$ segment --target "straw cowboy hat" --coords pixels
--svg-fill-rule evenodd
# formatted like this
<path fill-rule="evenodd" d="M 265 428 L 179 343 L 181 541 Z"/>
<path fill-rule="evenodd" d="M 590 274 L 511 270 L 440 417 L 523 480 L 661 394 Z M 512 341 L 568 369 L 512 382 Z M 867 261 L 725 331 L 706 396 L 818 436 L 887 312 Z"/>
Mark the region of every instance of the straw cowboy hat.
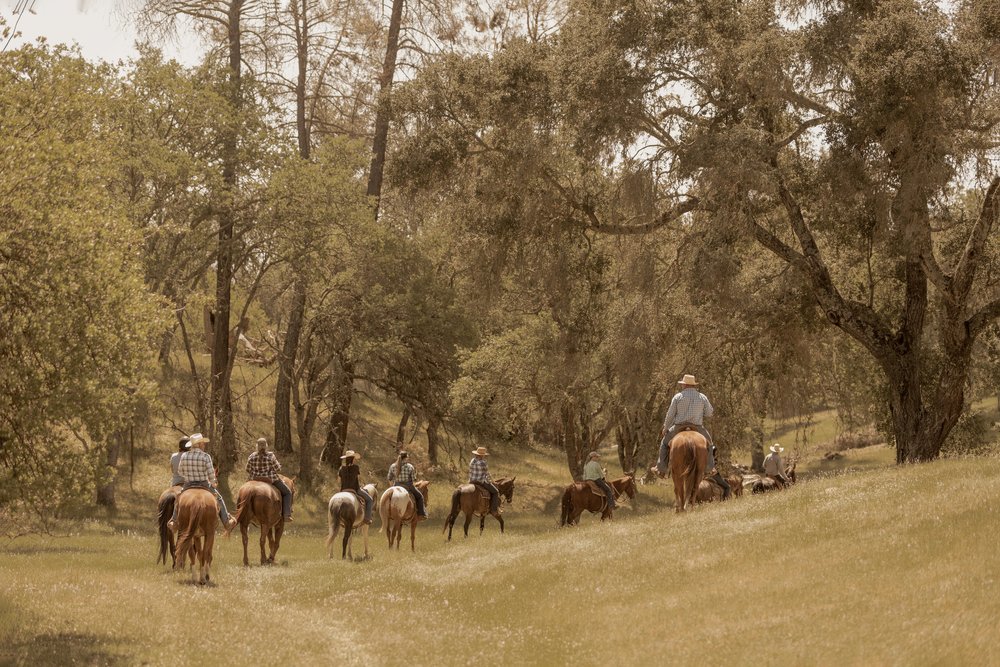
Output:
<path fill-rule="evenodd" d="M 698 386 L 695 376 L 689 374 L 685 374 L 682 379 L 678 381 L 678 384 L 689 386 Z"/>
<path fill-rule="evenodd" d="M 193 433 L 189 438 L 189 446 L 194 447 L 205 444 L 211 442 L 210 439 L 204 436 L 200 433 Z"/>
<path fill-rule="evenodd" d="M 347 450 L 344 455 L 339 458 L 342 460 L 348 458 L 354 458 L 360 460 L 360 455 L 352 450 Z"/>
<path fill-rule="evenodd" d="M 471 452 L 478 456 L 490 456 L 486 448 L 481 446 Z"/>
<path fill-rule="evenodd" d="M 597 451 L 591 451 L 588 456 L 588 459 L 599 458 L 601 454 Z"/>
<path fill-rule="evenodd" d="M 780 444 L 776 443 L 769 448 L 772 453 L 779 453 L 783 451 L 784 451 L 784 449 Z"/>

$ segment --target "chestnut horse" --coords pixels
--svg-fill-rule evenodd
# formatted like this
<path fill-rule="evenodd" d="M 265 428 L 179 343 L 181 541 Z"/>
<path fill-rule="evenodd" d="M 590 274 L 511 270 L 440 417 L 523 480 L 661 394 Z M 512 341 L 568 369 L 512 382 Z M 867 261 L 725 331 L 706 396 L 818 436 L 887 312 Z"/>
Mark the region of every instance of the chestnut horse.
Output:
<path fill-rule="evenodd" d="M 390 550 L 395 540 L 396 549 L 399 549 L 403 525 L 409 523 L 411 528 L 411 551 L 415 551 L 415 535 L 416 525 L 422 518 L 417 516 L 415 504 L 407 489 L 399 486 L 390 486 L 382 495 L 379 501 L 379 512 L 381 520 L 380 532 L 384 527 L 387 534 Z M 415 488 L 423 495 L 426 507 L 429 501 L 428 487 L 431 481 L 422 480 L 414 483 Z"/>
<path fill-rule="evenodd" d="M 175 555 L 175 533 L 169 529 L 167 525 L 172 517 L 177 496 L 182 489 L 182 485 L 176 485 L 167 488 L 158 499 L 158 505 L 157 518 L 159 538 L 159 554 L 156 562 L 164 564 L 168 551 L 172 560 L 172 567 L 176 564 Z"/>
<path fill-rule="evenodd" d="M 709 478 L 705 478 L 699 484 L 695 500 L 697 503 L 721 501 L 723 497 L 723 491 L 722 487 Z M 725 478 L 731 489 L 732 493 L 732 497 L 741 497 L 743 490 L 743 479 L 741 475 L 734 474 Z"/>
<path fill-rule="evenodd" d="M 461 485 L 453 492 L 451 513 L 447 517 L 442 533 L 447 529 L 449 542 L 451 540 L 453 526 L 460 512 L 465 512 L 464 535 L 468 538 L 468 529 L 474 515 L 480 517 L 480 534 L 484 532 L 485 518 L 489 514 L 499 522 L 501 533 L 504 533 L 504 521 L 499 511 L 492 514 L 489 510 L 489 493 L 470 483 Z M 506 501 L 509 505 L 512 501 L 515 477 L 508 480 L 504 478 L 495 480 L 494 484 L 499 492 L 501 502 Z"/>
<path fill-rule="evenodd" d="M 562 497 L 560 526 L 577 524 L 584 509 L 594 513 L 601 512 L 601 521 L 612 518 L 612 510 L 608 504 L 605 494 L 601 490 L 595 493 L 586 482 L 577 482 L 568 486 L 565 490 Z M 616 502 L 623 494 L 633 499 L 636 493 L 636 486 L 634 472 L 609 482 Z"/>
<path fill-rule="evenodd" d="M 284 527 L 284 519 L 282 513 L 281 495 L 277 488 L 268 481 L 251 480 L 244 483 L 239 490 L 235 518 L 240 527 L 244 554 L 243 560 L 244 566 L 248 566 L 248 530 L 251 523 L 260 525 L 260 542 L 261 564 L 273 564 L 279 547 Z M 295 489 L 294 479 L 279 475 L 291 492 L 294 498 Z M 270 555 L 265 558 L 265 540 L 270 544 Z"/>
<path fill-rule="evenodd" d="M 354 531 L 360 527 L 363 536 L 364 552 L 365 559 L 369 558 L 368 543 L 368 524 L 364 523 L 364 511 L 361 498 L 352 490 L 337 492 L 330 499 L 328 505 L 328 536 L 326 542 L 328 553 L 328 558 L 332 558 L 333 543 L 341 527 L 345 528 L 342 547 L 342 560 L 349 557 L 353 560 L 351 545 Z M 377 490 L 375 484 L 367 484 L 363 488 L 375 501 Z"/>
<path fill-rule="evenodd" d="M 203 488 L 193 487 L 177 496 L 178 517 L 177 521 L 178 531 L 174 569 L 183 569 L 189 550 L 192 554 L 192 575 L 200 585 L 210 581 L 210 569 L 219 509 L 216 499 L 212 492 Z M 194 574 L 194 566 L 196 557 L 199 565 L 198 575 Z"/>
<path fill-rule="evenodd" d="M 782 490 L 788 486 L 779 479 L 767 476 L 762 476 L 752 484 L 751 489 L 752 494 L 759 494 L 778 490 Z M 795 468 L 798 461 L 793 457 L 790 462 L 785 468 L 785 475 L 793 485 L 796 481 Z"/>
<path fill-rule="evenodd" d="M 689 505 L 693 507 L 699 484 L 704 476 L 707 463 L 707 439 L 697 431 L 692 429 L 679 432 L 670 440 L 669 451 L 670 471 L 674 482 L 675 512 L 683 512 Z"/>

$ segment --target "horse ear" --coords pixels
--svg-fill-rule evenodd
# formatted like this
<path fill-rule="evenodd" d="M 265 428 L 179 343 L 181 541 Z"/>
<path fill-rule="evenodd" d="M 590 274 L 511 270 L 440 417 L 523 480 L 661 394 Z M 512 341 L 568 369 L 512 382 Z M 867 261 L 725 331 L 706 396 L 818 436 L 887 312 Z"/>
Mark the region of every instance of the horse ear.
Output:
<path fill-rule="evenodd" d="M 511 478 L 511 482 L 513 483 L 516 479 L 516 474 L 515 476 Z"/>

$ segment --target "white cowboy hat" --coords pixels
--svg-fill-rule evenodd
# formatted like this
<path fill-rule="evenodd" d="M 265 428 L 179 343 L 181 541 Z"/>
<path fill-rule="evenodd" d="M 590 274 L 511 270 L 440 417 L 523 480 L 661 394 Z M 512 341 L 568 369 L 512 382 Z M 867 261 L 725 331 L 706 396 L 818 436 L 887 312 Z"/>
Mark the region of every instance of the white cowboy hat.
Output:
<path fill-rule="evenodd" d="M 599 458 L 601 454 L 597 451 L 591 451 L 588 456 L 588 459 L 595 458 Z"/>
<path fill-rule="evenodd" d="M 695 376 L 689 374 L 685 374 L 682 379 L 678 381 L 678 384 L 689 386 L 698 386 Z"/>
<path fill-rule="evenodd" d="M 481 447 L 476 448 L 478 449 L 472 451 L 473 454 L 479 456 L 489 456 L 489 454 L 487 450 L 487 448 L 481 446 Z"/>
<path fill-rule="evenodd" d="M 772 453 L 779 453 L 783 451 L 784 451 L 784 449 L 779 443 L 775 443 L 769 448 Z"/>
<path fill-rule="evenodd" d="M 189 438 L 189 446 L 194 447 L 202 444 L 211 442 L 210 439 L 204 436 L 200 433 L 193 433 Z"/>
<path fill-rule="evenodd" d="M 353 458 L 360 460 L 361 456 L 352 450 L 347 450 L 344 455 L 341 456 L 340 459 Z"/>

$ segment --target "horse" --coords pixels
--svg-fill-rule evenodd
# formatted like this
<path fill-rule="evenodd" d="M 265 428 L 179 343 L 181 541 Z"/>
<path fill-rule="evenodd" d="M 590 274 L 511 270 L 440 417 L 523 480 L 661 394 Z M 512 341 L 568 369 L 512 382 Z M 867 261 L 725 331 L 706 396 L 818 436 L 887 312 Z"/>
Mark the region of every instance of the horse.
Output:
<path fill-rule="evenodd" d="M 260 526 L 260 542 L 261 564 L 273 564 L 279 547 L 284 527 L 284 519 L 282 513 L 281 494 L 274 485 L 267 481 L 251 480 L 244 483 L 239 490 L 235 518 L 240 527 L 244 551 L 243 562 L 244 566 L 249 566 L 248 555 L 248 530 L 251 522 Z M 288 487 L 294 497 L 295 489 L 294 480 L 283 476 L 279 476 Z M 265 558 L 265 540 L 270 544 L 270 555 Z"/>
<path fill-rule="evenodd" d="M 601 512 L 601 521 L 612 518 L 612 510 L 603 491 L 593 491 L 589 484 L 582 482 L 577 482 L 567 486 L 562 496 L 560 526 L 577 524 L 584 509 L 594 513 Z M 609 482 L 616 500 L 623 494 L 634 500 L 636 492 L 634 471 Z"/>
<path fill-rule="evenodd" d="M 480 517 L 480 534 L 484 532 L 485 517 L 490 514 L 499 522 L 501 533 L 504 533 L 504 521 L 499 511 L 495 512 L 489 512 L 489 494 L 472 483 L 460 485 L 453 493 L 451 511 L 447 518 L 442 532 L 447 531 L 449 541 L 451 540 L 453 526 L 460 512 L 465 512 L 464 535 L 468 538 L 468 529 L 474 515 Z M 500 494 L 501 503 L 505 500 L 508 504 L 512 502 L 515 478 L 508 479 L 501 478 L 493 482 Z"/>
<path fill-rule="evenodd" d="M 174 569 L 183 569 L 189 550 L 192 555 L 191 571 L 198 584 L 208 583 L 210 579 L 210 569 L 219 509 L 215 496 L 208 489 L 193 487 L 177 496 L 178 520 L 178 538 L 174 563 Z M 199 571 L 195 576 L 194 569 L 196 557 L 199 565 Z"/>
<path fill-rule="evenodd" d="M 331 497 L 328 504 L 328 535 L 326 542 L 328 558 L 332 558 L 333 548 L 333 543 L 341 527 L 345 528 L 342 547 L 342 560 L 349 557 L 353 560 L 351 546 L 354 530 L 360 527 L 363 536 L 364 552 L 365 559 L 369 558 L 368 543 L 368 525 L 364 521 L 364 511 L 360 497 L 352 491 L 340 491 Z M 377 490 L 375 484 L 369 484 L 362 487 L 373 498 L 372 503 L 376 497 Z"/>
<path fill-rule="evenodd" d="M 675 512 L 683 512 L 689 505 L 693 506 L 699 483 L 704 476 L 707 460 L 707 440 L 702 434 L 692 429 L 679 431 L 670 441 L 669 448 L 670 471 L 674 482 Z"/>
<path fill-rule="evenodd" d="M 175 533 L 169 529 L 167 525 L 172 517 L 177 496 L 183 487 L 179 484 L 167 488 L 161 495 L 158 500 L 157 520 L 159 537 L 159 551 L 157 563 L 163 562 L 164 566 L 168 551 L 172 560 L 172 567 L 176 564 L 175 555 Z"/>
<path fill-rule="evenodd" d="M 752 484 L 751 489 L 752 494 L 760 494 L 772 491 L 783 490 L 787 485 L 778 479 L 767 476 L 762 476 Z M 795 468 L 798 460 L 794 458 L 785 466 L 785 474 L 791 484 L 796 482 Z"/>
<path fill-rule="evenodd" d="M 422 519 L 416 515 L 415 503 L 407 489 L 397 486 L 391 486 L 384 492 L 379 500 L 379 513 L 381 521 L 380 531 L 385 527 L 390 550 L 395 540 L 396 549 L 399 549 L 403 524 L 409 523 L 411 528 L 411 551 L 415 551 L 415 531 L 417 523 Z M 430 481 L 422 480 L 415 482 L 414 487 L 424 496 L 425 508 L 429 500 L 428 488 Z"/>
<path fill-rule="evenodd" d="M 721 486 L 709 478 L 705 478 L 699 484 L 695 500 L 697 503 L 708 502 L 721 501 L 723 496 L 723 490 Z M 730 486 L 732 493 L 732 497 L 741 497 L 743 492 L 743 479 L 741 475 L 737 474 L 732 474 L 725 479 Z"/>

